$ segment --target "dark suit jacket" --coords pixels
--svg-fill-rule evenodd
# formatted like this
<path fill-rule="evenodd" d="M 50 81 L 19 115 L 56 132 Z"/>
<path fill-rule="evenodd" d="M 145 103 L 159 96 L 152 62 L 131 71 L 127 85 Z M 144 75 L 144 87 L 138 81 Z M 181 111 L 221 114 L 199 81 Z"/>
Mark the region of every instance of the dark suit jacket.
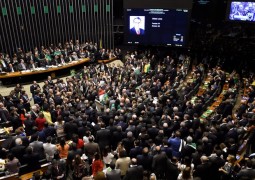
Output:
<path fill-rule="evenodd" d="M 28 69 L 33 69 L 33 65 L 31 64 L 29 64 L 28 67 Z M 35 62 L 34 65 L 36 69 L 38 66 Z"/>
<path fill-rule="evenodd" d="M 14 156 L 15 157 L 20 160 L 21 164 L 23 161 L 23 156 L 25 153 L 25 149 L 26 147 L 22 145 L 18 145 L 20 146 L 16 146 L 11 149 L 11 152 Z"/>
<path fill-rule="evenodd" d="M 130 158 L 136 158 L 138 154 L 139 155 L 142 154 L 142 147 L 138 146 L 135 147 L 130 150 Z"/>
<path fill-rule="evenodd" d="M 128 168 L 127 172 L 126 173 L 126 177 L 125 175 L 124 180 L 139 180 L 143 179 L 143 170 L 142 166 L 136 166 Z"/>
<path fill-rule="evenodd" d="M 37 153 L 33 153 L 31 154 L 25 154 L 23 157 L 24 163 L 28 165 L 26 171 L 27 169 L 27 173 L 28 172 L 34 171 L 40 168 L 40 164 L 38 163 L 40 159 L 39 156 L 39 154 Z"/>
<path fill-rule="evenodd" d="M 108 129 L 101 129 L 97 131 L 96 135 L 96 139 L 99 145 L 100 149 L 102 149 L 106 146 L 110 146 L 111 136 L 110 130 Z"/>
<path fill-rule="evenodd" d="M 98 143 L 90 142 L 88 144 L 87 142 L 84 146 L 84 149 L 85 153 L 88 157 L 88 158 L 92 159 L 94 156 L 94 155 L 96 151 L 99 155 L 100 153 L 100 151 Z"/>
<path fill-rule="evenodd" d="M 26 64 L 24 63 L 26 69 L 23 68 L 20 62 L 18 65 L 18 70 L 20 71 L 28 69 L 27 68 Z"/>
<path fill-rule="evenodd" d="M 139 28 L 140 32 L 140 34 L 137 34 L 135 28 L 134 27 L 130 29 L 130 34 L 135 35 L 144 35 L 145 32 L 144 29 Z"/>
<path fill-rule="evenodd" d="M 106 172 L 106 176 L 107 180 L 121 180 L 121 173 L 120 169 L 113 169 L 115 170 L 108 171 Z"/>
<path fill-rule="evenodd" d="M 177 165 L 173 164 L 168 158 L 167 163 L 166 178 L 168 180 L 177 180 L 178 174 L 179 176 L 179 171 Z"/>
<path fill-rule="evenodd" d="M 164 178 L 165 172 L 166 174 L 167 157 L 165 152 L 160 152 L 162 153 L 156 154 L 153 158 L 152 169 L 154 170 L 155 174 L 161 178 Z"/>
<path fill-rule="evenodd" d="M 151 171 L 152 167 L 153 156 L 149 155 L 150 154 L 146 155 L 142 154 L 144 155 L 138 155 L 137 158 L 137 163 L 138 165 L 142 165 L 144 169 L 144 170 Z"/>
<path fill-rule="evenodd" d="M 212 175 L 211 170 L 211 163 L 208 162 L 203 164 L 198 165 L 195 172 L 194 173 L 194 177 L 200 177 L 201 179 L 202 180 L 209 180 L 213 177 L 210 176 Z"/>
<path fill-rule="evenodd" d="M 219 170 L 219 168 L 223 167 L 225 163 L 225 161 L 221 158 L 217 156 L 216 157 L 212 157 L 210 158 L 211 164 L 212 175 L 213 179 L 220 179 L 221 174 Z"/>
<path fill-rule="evenodd" d="M 250 179 L 254 179 L 255 177 L 255 169 L 242 169 L 237 175 L 237 179 L 248 179 L 246 180 Z"/>

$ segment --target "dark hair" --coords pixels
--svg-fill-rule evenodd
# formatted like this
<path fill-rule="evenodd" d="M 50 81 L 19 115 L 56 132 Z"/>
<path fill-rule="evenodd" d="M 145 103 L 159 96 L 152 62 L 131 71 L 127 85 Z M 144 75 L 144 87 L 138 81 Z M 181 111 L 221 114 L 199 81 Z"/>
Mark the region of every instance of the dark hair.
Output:
<path fill-rule="evenodd" d="M 63 136 L 60 140 L 60 145 L 62 148 L 63 149 L 65 145 L 66 144 L 65 139 Z"/>
<path fill-rule="evenodd" d="M 26 149 L 26 153 L 28 154 L 32 154 L 33 150 L 32 147 L 28 146 Z"/>
<path fill-rule="evenodd" d="M 123 150 L 119 152 L 119 156 L 120 158 L 124 158 L 127 157 L 127 153 L 126 150 Z"/>
<path fill-rule="evenodd" d="M 80 156 L 81 155 L 77 154 L 74 159 L 74 164 L 77 165 L 81 164 L 82 161 Z"/>
<path fill-rule="evenodd" d="M 112 161 L 109 166 L 111 169 L 115 169 L 115 163 Z"/>
<path fill-rule="evenodd" d="M 11 153 L 7 155 L 7 157 L 11 162 L 14 158 L 14 155 Z"/>
<path fill-rule="evenodd" d="M 50 137 L 49 135 L 46 139 L 47 144 L 48 143 L 51 143 L 52 139 L 51 135 Z"/>
<path fill-rule="evenodd" d="M 100 154 L 96 152 L 94 155 L 95 160 L 99 160 L 100 158 Z"/>

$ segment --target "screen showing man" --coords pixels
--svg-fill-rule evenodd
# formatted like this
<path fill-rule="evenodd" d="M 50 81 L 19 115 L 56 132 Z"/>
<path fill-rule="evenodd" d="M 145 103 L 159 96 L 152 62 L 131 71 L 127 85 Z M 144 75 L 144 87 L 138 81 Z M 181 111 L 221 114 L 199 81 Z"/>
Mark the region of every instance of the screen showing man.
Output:
<path fill-rule="evenodd" d="M 130 33 L 134 35 L 144 35 L 145 31 L 145 16 L 130 16 Z"/>

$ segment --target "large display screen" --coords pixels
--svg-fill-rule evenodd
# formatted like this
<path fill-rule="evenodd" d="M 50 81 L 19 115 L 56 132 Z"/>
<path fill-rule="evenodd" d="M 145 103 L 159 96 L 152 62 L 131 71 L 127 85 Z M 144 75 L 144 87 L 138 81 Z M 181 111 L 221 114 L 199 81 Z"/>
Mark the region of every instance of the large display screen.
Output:
<path fill-rule="evenodd" d="M 230 2 L 230 9 L 229 14 L 228 16 L 229 20 L 240 21 L 247 21 L 254 22 L 255 20 L 255 15 L 254 17 L 255 9 L 255 2 L 248 2 L 232 1 L 234 2 Z"/>
<path fill-rule="evenodd" d="M 190 10 L 186 9 L 151 9 L 131 8 L 126 9 L 125 24 L 125 43 L 128 44 L 156 45 L 182 46 L 186 46 L 189 24 Z"/>

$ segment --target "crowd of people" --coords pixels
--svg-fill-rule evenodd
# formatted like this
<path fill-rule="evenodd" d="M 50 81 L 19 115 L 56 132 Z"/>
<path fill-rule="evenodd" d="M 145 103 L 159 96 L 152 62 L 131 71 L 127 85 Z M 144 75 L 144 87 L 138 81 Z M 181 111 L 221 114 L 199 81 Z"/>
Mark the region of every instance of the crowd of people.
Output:
<path fill-rule="evenodd" d="M 30 88 L 31 98 L 19 83 L 7 97 L 1 97 L 0 110 L 0 123 L 11 124 L 14 135 L 6 139 L 1 148 L 1 158 L 8 158 L 5 169 L 9 173 L 15 173 L 21 171 L 20 165 L 26 164 L 27 172 L 39 169 L 39 161 L 45 159 L 52 163 L 42 177 L 48 179 L 83 179 L 87 178 L 115 180 L 144 179 L 190 180 L 195 179 L 207 180 L 226 179 L 255 179 L 254 161 L 251 154 L 255 152 L 255 137 L 254 104 L 255 90 L 253 86 L 249 87 L 247 97 L 233 114 L 233 103 L 238 91 L 229 91 L 225 93 L 223 101 L 213 115 L 204 120 L 200 118 L 206 108 L 205 102 L 221 92 L 223 83 L 227 80 L 230 86 L 238 90 L 241 86 L 242 81 L 235 76 L 235 71 L 227 79 L 225 71 L 218 66 L 212 68 L 203 64 L 192 66 L 187 55 L 173 56 L 168 56 L 163 59 L 158 59 L 150 53 L 135 52 L 126 54 L 124 66 L 118 66 L 113 63 L 109 65 L 101 64 L 92 64 L 84 67 L 82 71 L 70 78 L 53 80 L 49 76 L 42 87 L 34 81 Z M 202 85 L 205 76 L 209 76 L 211 80 L 208 84 L 208 90 L 193 102 L 188 94 L 197 86 Z M 192 67 L 191 75 L 195 80 L 191 83 L 185 81 Z M 247 147 L 241 161 L 240 147 L 243 149 L 242 145 Z M 254 78 L 252 74 L 248 79 L 251 84 Z"/>
<path fill-rule="evenodd" d="M 0 72 L 12 72 L 28 70 L 33 70 L 37 68 L 44 68 L 48 66 L 53 66 L 64 65 L 72 62 L 73 61 L 77 61 L 80 59 L 89 58 L 93 60 L 102 59 L 100 60 L 110 59 L 116 57 L 121 58 L 121 53 L 122 53 L 120 49 L 111 50 L 109 49 L 105 49 L 98 47 L 97 43 L 89 42 L 81 43 L 77 39 L 74 43 L 71 39 L 71 41 L 64 44 L 59 43 L 57 46 L 52 44 L 48 47 L 41 46 L 40 48 L 36 47 L 31 51 L 25 52 L 20 48 L 17 49 L 17 52 L 12 55 L 0 52 Z"/>

